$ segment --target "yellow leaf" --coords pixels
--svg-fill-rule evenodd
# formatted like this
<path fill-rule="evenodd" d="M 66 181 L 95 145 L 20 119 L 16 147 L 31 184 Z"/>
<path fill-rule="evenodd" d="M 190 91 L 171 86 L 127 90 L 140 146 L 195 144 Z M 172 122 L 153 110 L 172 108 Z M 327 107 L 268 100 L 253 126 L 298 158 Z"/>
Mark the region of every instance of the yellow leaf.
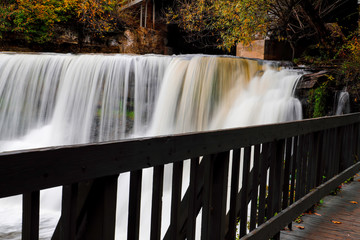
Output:
<path fill-rule="evenodd" d="M 335 224 L 341 224 L 343 222 L 333 220 L 330 222 L 333 222 Z"/>

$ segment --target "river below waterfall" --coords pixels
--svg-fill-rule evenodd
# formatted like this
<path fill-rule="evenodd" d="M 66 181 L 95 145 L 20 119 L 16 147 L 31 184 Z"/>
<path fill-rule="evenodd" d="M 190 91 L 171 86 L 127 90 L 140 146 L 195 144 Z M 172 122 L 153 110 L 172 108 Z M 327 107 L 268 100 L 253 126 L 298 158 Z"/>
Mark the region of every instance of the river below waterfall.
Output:
<path fill-rule="evenodd" d="M 230 128 L 269 123 L 297 120 L 302 118 L 301 102 L 293 96 L 295 86 L 300 76 L 299 72 L 277 66 L 274 62 L 258 61 L 233 57 L 197 55 L 171 56 L 145 55 L 146 56 L 120 55 L 23 54 L 0 53 L 0 152 L 23 149 L 106 141 L 138 137 Z M 21 197 L 17 196 L 0 200 L 0 239 L 21 239 Z M 61 188 L 41 191 L 41 213 L 40 239 L 50 239 L 59 217 L 61 202 Z M 125 239 L 127 228 L 127 211 L 128 199 L 118 197 L 116 239 Z M 149 193 L 144 192 L 144 199 L 142 200 L 141 239 L 148 239 L 150 209 L 146 200 Z M 129 187 L 128 173 L 119 176 L 119 192 L 127 192 Z M 152 170 L 148 169 L 144 171 L 143 189 L 149 189 Z M 170 202 L 168 185 L 164 185 L 164 207 Z M 166 231 L 168 214 L 165 210 L 162 234 Z M 168 169 L 165 175 L 165 184 L 172 173 Z"/>

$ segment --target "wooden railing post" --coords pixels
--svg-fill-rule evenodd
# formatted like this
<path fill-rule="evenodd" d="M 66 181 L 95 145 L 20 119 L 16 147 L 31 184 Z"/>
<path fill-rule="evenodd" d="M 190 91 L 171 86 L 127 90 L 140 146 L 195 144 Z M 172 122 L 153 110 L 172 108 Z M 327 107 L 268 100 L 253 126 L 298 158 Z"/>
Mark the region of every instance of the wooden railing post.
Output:
<path fill-rule="evenodd" d="M 115 237 L 116 204 L 117 192 L 117 183 L 118 175 L 111 176 L 100 178 L 95 180 L 88 196 L 86 205 L 85 209 L 87 213 L 86 214 L 85 225 L 83 230 L 84 232 L 83 239 L 90 240 L 96 240 L 100 239 L 105 240 L 113 240 Z"/>
<path fill-rule="evenodd" d="M 70 185 L 67 185 L 63 186 L 62 210 L 61 219 L 59 223 L 60 223 L 60 239 L 63 240 L 74 240 L 76 239 L 77 227 L 77 222 L 78 188 L 78 184 L 74 184 Z"/>
<path fill-rule="evenodd" d="M 240 217 L 240 237 L 246 235 L 247 229 L 247 223 L 248 203 L 248 196 L 246 193 L 248 192 L 249 178 L 250 167 L 251 155 L 251 147 L 247 147 L 245 148 L 244 149 L 244 153 L 242 171 L 242 189 L 243 193 L 241 196 L 241 203 L 240 210 L 241 208 Z"/>
<path fill-rule="evenodd" d="M 181 200 L 182 179 L 183 167 L 183 162 L 178 162 L 173 164 L 172 188 L 171 207 L 171 225 L 172 239 L 174 240 L 178 240 L 180 235 L 179 216 L 180 213 L 179 208 Z"/>
<path fill-rule="evenodd" d="M 163 186 L 164 170 L 164 166 L 156 166 L 155 168 L 154 166 L 153 181 L 152 206 L 151 215 L 151 226 L 150 239 L 153 240 L 160 240 L 161 236 L 161 220 L 162 206 Z"/>
<path fill-rule="evenodd" d="M 264 223 L 266 215 L 268 210 L 266 207 L 267 184 L 267 173 L 269 165 L 270 160 L 269 156 L 270 148 L 270 144 L 265 142 L 262 146 L 260 174 L 260 182 L 259 203 L 258 226 Z"/>
<path fill-rule="evenodd" d="M 139 238 L 140 215 L 141 205 L 140 207 L 141 201 L 141 196 L 142 174 L 142 170 L 138 170 L 130 173 L 130 189 L 129 200 L 128 221 L 128 240 L 138 240 Z"/>
<path fill-rule="evenodd" d="M 225 222 L 226 210 L 227 182 L 228 178 L 229 158 L 229 152 L 224 152 L 213 155 L 211 155 L 211 159 L 207 161 L 205 167 L 204 186 L 203 203 L 202 230 L 201 239 L 204 240 L 212 239 L 216 240 L 220 239 L 224 239 L 225 235 Z"/>
<path fill-rule="evenodd" d="M 40 195 L 40 191 L 33 191 L 35 192 L 27 193 L 23 194 L 23 212 L 22 233 L 22 240 L 35 240 L 39 239 L 39 221 Z"/>
<path fill-rule="evenodd" d="M 240 154 L 241 150 L 239 149 L 234 149 L 233 152 L 232 164 L 231 185 L 230 201 L 229 220 L 229 235 L 228 239 L 235 239 L 236 235 L 237 215 L 237 203 L 238 191 L 239 181 L 240 161 Z"/>
<path fill-rule="evenodd" d="M 199 158 L 193 158 L 192 160 L 191 158 L 190 175 L 190 181 L 188 191 L 189 196 L 188 199 L 188 216 L 186 230 L 186 236 L 188 240 L 195 240 L 196 224 L 197 208 L 196 210 L 197 190 L 196 192 L 197 184 L 201 181 L 197 181 L 197 177 L 199 166 Z"/>

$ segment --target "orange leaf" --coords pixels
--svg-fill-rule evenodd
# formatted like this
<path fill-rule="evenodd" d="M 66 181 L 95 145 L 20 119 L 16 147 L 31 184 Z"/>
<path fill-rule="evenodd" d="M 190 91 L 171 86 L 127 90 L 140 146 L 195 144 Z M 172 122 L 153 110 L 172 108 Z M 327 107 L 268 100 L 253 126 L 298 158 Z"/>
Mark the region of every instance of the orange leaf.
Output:
<path fill-rule="evenodd" d="M 315 215 L 320 216 L 321 216 L 321 214 L 315 213 L 314 212 Z"/>
<path fill-rule="evenodd" d="M 358 204 L 358 202 L 354 201 L 350 201 L 350 203 L 354 204 Z"/>
<path fill-rule="evenodd" d="M 342 222 L 337 221 L 333 220 L 330 222 L 333 222 L 335 224 L 341 224 Z"/>
<path fill-rule="evenodd" d="M 359 182 L 360 182 L 360 179 L 356 180 Z"/>
<path fill-rule="evenodd" d="M 296 225 L 294 226 L 296 227 L 303 230 L 305 227 L 304 226 Z"/>

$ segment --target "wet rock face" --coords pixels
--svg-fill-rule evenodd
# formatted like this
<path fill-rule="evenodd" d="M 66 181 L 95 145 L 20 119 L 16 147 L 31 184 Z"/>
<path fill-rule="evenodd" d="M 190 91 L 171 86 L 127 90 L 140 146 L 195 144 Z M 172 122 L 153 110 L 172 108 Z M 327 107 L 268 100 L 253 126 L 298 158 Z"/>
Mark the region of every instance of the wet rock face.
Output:
<path fill-rule="evenodd" d="M 119 39 L 119 51 L 122 53 L 131 53 L 142 54 L 151 53 L 160 54 L 164 54 L 165 48 L 165 36 L 163 32 L 152 29 L 144 28 L 140 27 L 140 28 L 133 30 L 126 30 L 123 35 Z"/>
<path fill-rule="evenodd" d="M 324 70 L 318 69 L 314 70 L 310 70 L 308 74 L 304 74 L 299 81 L 296 88 L 295 92 L 295 96 L 301 101 L 303 109 L 304 118 L 312 118 L 315 108 L 315 104 L 316 98 L 320 98 L 316 95 L 316 91 L 319 91 L 319 88 L 322 88 L 323 96 L 322 102 L 324 109 L 324 115 L 330 115 L 343 114 L 352 112 L 356 112 L 360 110 L 359 100 L 357 99 L 356 94 L 347 89 L 345 85 L 345 81 L 341 79 L 334 79 L 339 77 L 337 74 L 336 69 L 326 69 Z M 343 106 L 341 112 L 339 109 L 339 104 Z M 346 96 L 346 99 L 343 97 Z"/>
<path fill-rule="evenodd" d="M 322 82 L 326 81 L 327 77 L 327 75 L 330 73 L 326 70 L 322 70 L 322 71 L 307 74 L 303 75 L 299 82 L 297 86 L 297 90 L 311 89 L 315 86 L 321 82 Z"/>

